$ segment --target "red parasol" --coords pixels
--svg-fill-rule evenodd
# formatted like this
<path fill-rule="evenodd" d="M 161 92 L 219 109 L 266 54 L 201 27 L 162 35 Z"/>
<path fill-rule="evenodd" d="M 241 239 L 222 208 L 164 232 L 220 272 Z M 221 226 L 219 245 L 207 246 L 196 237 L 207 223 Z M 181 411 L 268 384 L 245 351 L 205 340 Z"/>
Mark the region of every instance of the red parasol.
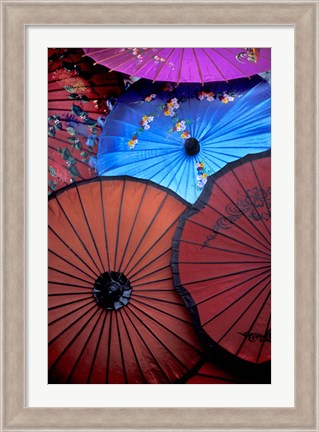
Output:
<path fill-rule="evenodd" d="M 247 156 L 226 166 L 216 174 L 210 177 L 202 194 L 191 209 L 182 216 L 174 238 L 172 265 L 175 285 L 190 310 L 197 329 L 202 335 L 208 345 L 223 352 L 256 365 L 269 361 L 271 357 L 271 247 L 270 237 L 271 219 L 270 207 L 271 195 L 270 170 L 271 162 L 270 151 Z"/>
<path fill-rule="evenodd" d="M 173 279 L 170 265 L 172 240 L 180 216 L 187 207 L 186 203 L 174 193 L 151 182 L 125 177 L 100 177 L 71 185 L 50 195 L 49 203 L 49 383 L 172 383 L 182 378 L 199 360 L 202 351 L 194 331 L 189 313 L 173 286 Z"/>
<path fill-rule="evenodd" d="M 83 58 L 83 51 L 79 49 L 59 49 L 48 50 L 48 146 L 48 181 L 49 193 L 67 185 L 72 181 L 85 179 L 95 176 L 95 159 L 99 134 L 104 123 L 104 118 L 109 112 L 110 99 L 118 97 L 124 89 L 124 84 L 120 75 L 114 72 L 110 73 L 102 66 L 93 66 L 93 61 L 87 57 Z"/>

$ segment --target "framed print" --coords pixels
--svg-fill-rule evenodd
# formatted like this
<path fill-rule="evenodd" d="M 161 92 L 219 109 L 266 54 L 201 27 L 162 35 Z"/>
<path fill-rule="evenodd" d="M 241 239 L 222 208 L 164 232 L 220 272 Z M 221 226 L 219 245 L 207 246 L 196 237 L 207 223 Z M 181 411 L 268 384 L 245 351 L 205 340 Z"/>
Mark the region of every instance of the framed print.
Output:
<path fill-rule="evenodd" d="M 2 1 L 2 10 L 2 170 L 2 334 L 2 431 L 33 430 L 168 430 L 318 430 L 317 403 L 317 203 L 318 165 L 317 156 L 318 2 L 239 3 L 197 2 L 98 2 L 64 3 Z M 101 88 L 106 82 L 94 82 L 105 56 L 89 59 L 81 54 L 75 62 L 78 47 L 123 48 L 111 56 L 147 57 L 147 48 L 127 49 L 128 45 L 143 46 L 175 46 L 175 52 L 151 54 L 159 65 L 156 75 L 146 85 L 142 79 L 132 84 L 126 94 L 139 93 L 148 111 L 131 112 L 130 121 L 136 121 L 123 140 L 129 155 L 134 154 L 156 122 L 174 125 L 165 134 L 166 139 L 173 134 L 183 139 L 185 153 L 189 158 L 198 153 L 201 140 L 193 137 L 190 107 L 187 119 L 176 117 L 176 112 L 185 101 L 182 81 L 175 90 L 176 97 L 167 99 L 165 104 L 157 102 L 167 90 L 159 87 L 156 81 L 164 67 L 165 56 L 171 58 L 170 73 L 177 64 L 178 47 L 201 46 L 195 39 L 200 34 L 229 48 L 252 38 L 261 49 L 246 48 L 236 54 L 237 67 L 272 46 L 272 120 L 273 191 L 280 208 L 279 224 L 274 220 L 272 227 L 272 275 L 281 292 L 272 303 L 274 362 L 265 382 L 256 382 L 250 377 L 234 387 L 215 384 L 180 385 L 187 381 L 178 365 L 187 358 L 192 370 L 198 350 L 196 339 L 187 340 L 188 351 L 180 345 L 184 357 L 172 351 L 182 343 L 175 322 L 162 334 L 156 334 L 152 323 L 162 316 L 158 306 L 149 314 L 145 313 L 145 297 L 138 298 L 134 305 L 130 279 L 121 271 L 105 270 L 107 260 L 119 261 L 127 269 L 132 263 L 144 262 L 146 252 L 134 247 L 130 259 L 120 241 L 123 235 L 134 237 L 133 227 L 120 226 L 121 215 L 135 204 L 131 196 L 142 197 L 133 219 L 143 232 L 141 238 L 147 238 L 148 229 L 137 219 L 143 209 L 143 188 L 147 186 L 151 204 L 145 206 L 146 214 L 161 215 L 155 204 L 161 194 L 165 203 L 173 201 L 158 224 L 167 232 L 189 201 L 195 202 L 197 197 L 165 189 L 166 185 L 149 186 L 150 179 L 127 180 L 127 167 L 115 172 L 118 177 L 86 180 L 79 186 L 71 184 L 82 174 L 74 161 L 94 167 L 94 152 L 88 155 L 104 125 L 87 107 L 92 103 L 101 114 L 112 112 L 105 120 L 110 123 L 120 110 L 120 104 L 112 106 L 112 98 L 118 97 L 126 84 L 113 71 L 107 76 L 116 92 L 106 99 L 86 94 L 87 82 Z M 82 328 L 59 345 L 54 342 L 68 330 L 79 307 L 65 313 L 70 321 L 60 328 L 62 317 L 55 312 L 62 306 L 49 300 L 49 321 L 60 323 L 48 337 L 53 349 L 47 353 L 47 267 L 54 287 L 50 294 L 56 299 L 62 294 L 57 287 L 71 264 L 81 285 L 90 271 L 86 259 L 77 250 L 78 230 L 88 230 L 93 240 L 106 232 L 105 221 L 96 219 L 98 212 L 115 221 L 108 238 L 114 237 L 115 255 L 100 256 L 95 242 L 84 247 L 89 257 L 97 256 L 102 266 L 94 281 L 92 313 L 100 317 L 90 328 L 90 314 L 84 317 L 87 342 L 80 342 L 74 353 L 68 350 Z M 99 358 L 99 344 L 105 328 L 112 328 L 111 311 L 125 309 L 126 305 L 133 308 L 134 316 L 120 324 L 114 313 L 114 328 L 127 337 L 132 347 L 127 360 L 136 370 L 125 368 L 121 340 L 112 345 L 112 356 L 122 359 L 122 370 L 117 365 L 112 371 L 112 362 L 104 354 Z M 208 112 L 215 102 L 228 108 L 242 102 L 249 106 L 246 86 L 239 95 L 233 90 L 207 89 L 203 70 L 198 76 L 200 86 L 194 90 L 197 99 L 186 104 L 206 104 L 204 120 L 217 114 Z M 47 152 L 47 61 L 63 62 L 53 67 L 49 76 L 49 138 L 60 137 L 61 130 L 66 129 L 66 139 L 79 154 L 76 161 L 61 145 L 49 153 L 50 226 L 60 244 L 49 238 L 50 257 L 47 261 Z M 180 259 L 184 252 L 180 246 L 172 261 L 175 284 L 195 315 L 194 326 L 207 311 L 193 308 L 197 296 L 187 288 Z M 261 145 L 262 163 L 256 155 L 249 161 L 261 190 L 258 205 L 267 208 L 267 179 L 261 174 L 271 154 Z M 90 362 L 87 368 L 84 354 L 90 337 L 99 326 L 93 349 L 95 363 L 108 365 L 106 379 Z M 247 340 L 259 339 L 263 347 L 270 342 L 269 310 L 263 335 L 237 327 L 236 335 Z M 62 103 L 57 84 L 62 82 L 71 104 L 69 117 L 57 117 L 52 104 Z M 175 250 L 180 240 L 190 243 L 196 240 L 187 228 L 194 215 L 191 210 L 174 237 Z M 66 163 L 69 186 L 59 192 L 56 160 L 60 154 Z M 166 348 L 177 361 L 169 367 L 155 359 L 156 341 Z M 122 199 L 119 213 L 104 208 L 104 200 L 118 188 Z M 197 193 L 210 173 L 204 160 L 198 160 L 193 167 L 198 176 Z M 269 85 L 264 76 L 249 80 L 249 93 Z M 97 73 L 84 68 L 81 78 L 69 68 L 90 63 Z M 77 262 L 59 258 L 61 247 L 77 255 Z M 74 214 L 83 211 L 85 227 L 70 222 Z M 232 170 L 238 177 L 246 163 L 231 160 Z M 262 237 L 267 239 L 269 217 L 263 214 Z M 268 359 L 269 351 L 260 349 L 253 360 Z M 209 345 L 217 338 L 213 330 L 204 330 Z M 219 216 L 214 223 L 222 233 L 226 222 Z M 146 360 L 151 353 L 159 366 L 150 368 Z M 261 95 L 263 109 L 270 109 L 270 99 Z M 68 222 L 74 228 L 62 239 L 63 229 Z M 152 338 L 140 330 L 145 323 L 152 330 Z M 257 110 L 255 106 L 249 114 L 251 130 Z M 78 294 L 68 279 L 64 281 L 73 296 Z M 138 350 L 128 335 L 133 333 L 140 344 Z M 182 67 L 176 67 L 178 83 L 183 77 Z M 90 213 L 95 223 L 90 224 L 87 208 L 98 207 Z M 205 193 L 205 206 L 212 207 L 209 194 Z M 170 320 L 180 314 L 170 306 Z M 265 124 L 258 141 L 266 139 Z M 72 51 L 61 51 L 53 46 L 70 47 Z M 231 133 L 225 120 L 224 138 Z M 96 191 L 101 191 L 101 200 L 92 199 Z M 128 96 L 121 99 L 123 106 L 131 101 Z M 152 241 L 160 246 L 164 235 Z M 67 306 L 80 301 L 67 298 Z M 174 386 L 151 384 L 177 382 Z M 143 317 L 134 312 L 142 307 Z M 215 194 L 219 179 L 214 178 Z M 205 246 L 213 240 L 208 234 Z M 264 119 L 269 114 L 257 111 Z M 164 248 L 156 252 L 164 257 Z M 114 135 L 119 134 L 113 122 Z M 237 324 L 231 323 L 226 333 Z M 143 381 L 152 385 L 140 386 Z M 129 62 L 126 57 L 119 64 Z"/>

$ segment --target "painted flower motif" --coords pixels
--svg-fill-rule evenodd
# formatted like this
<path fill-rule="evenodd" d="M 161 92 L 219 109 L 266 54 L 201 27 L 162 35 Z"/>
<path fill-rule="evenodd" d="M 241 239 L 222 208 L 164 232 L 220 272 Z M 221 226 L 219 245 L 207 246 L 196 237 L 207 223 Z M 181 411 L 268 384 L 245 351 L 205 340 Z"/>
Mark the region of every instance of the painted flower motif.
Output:
<path fill-rule="evenodd" d="M 229 99 L 225 96 L 220 96 L 219 99 L 222 103 L 227 104 L 229 101 Z"/>
<path fill-rule="evenodd" d="M 103 128 L 104 125 L 106 120 L 106 117 L 100 116 L 99 118 L 98 116 L 97 123 L 101 128 Z"/>
<path fill-rule="evenodd" d="M 245 48 L 245 51 L 240 52 L 236 57 L 237 61 L 241 62 L 239 63 L 244 63 L 244 61 L 241 61 L 245 59 L 250 62 L 257 63 L 259 55 L 259 48 Z"/>
<path fill-rule="evenodd" d="M 150 129 L 149 123 L 153 121 L 154 120 L 154 116 L 143 116 L 143 117 L 140 123 L 144 130 L 146 130 Z"/>
<path fill-rule="evenodd" d="M 201 91 L 197 94 L 197 98 L 200 100 L 205 100 L 205 98 L 208 102 L 212 102 L 216 99 L 225 104 L 232 102 L 235 100 L 235 96 L 238 97 L 242 96 L 234 93 L 230 93 L 228 94 L 227 92 L 219 93 L 215 94 L 214 92 L 202 91 Z"/>
<path fill-rule="evenodd" d="M 139 49 L 137 48 L 133 48 L 131 52 L 134 56 L 137 56 L 139 52 Z"/>
<path fill-rule="evenodd" d="M 180 106 L 180 105 L 177 98 L 173 98 L 169 100 L 168 100 L 165 105 L 163 110 L 165 116 L 169 116 L 173 117 L 176 115 L 176 111 Z"/>
<path fill-rule="evenodd" d="M 253 189 L 247 191 L 247 200 L 248 200 L 253 203 L 256 208 L 261 207 L 264 205 L 264 201 L 265 201 L 262 191 L 256 187 L 253 187 Z"/>
<path fill-rule="evenodd" d="M 172 83 L 166 83 L 163 87 L 163 91 L 173 91 L 175 87 Z"/>
<path fill-rule="evenodd" d="M 245 214 L 247 217 L 256 221 L 263 220 L 269 220 L 271 216 L 271 188 L 264 189 L 263 187 L 256 187 L 256 186 L 251 189 L 244 190 L 244 194 L 240 194 L 239 198 L 236 203 L 236 207 L 240 210 L 241 214 Z M 234 209 L 230 208 L 232 212 L 232 214 Z"/>
<path fill-rule="evenodd" d="M 200 91 L 202 92 L 199 92 L 198 96 L 197 96 L 199 100 L 203 100 L 205 99 L 210 102 L 214 100 L 215 98 L 214 99 L 215 94 L 212 92 Z"/>
<path fill-rule="evenodd" d="M 49 172 L 51 176 L 55 178 L 55 184 L 59 184 L 62 185 L 63 183 L 67 183 L 69 180 L 69 175 L 67 171 L 63 165 L 63 162 L 59 163 L 59 162 L 52 161 L 50 164 L 49 168 Z"/>
<path fill-rule="evenodd" d="M 76 71 L 70 71 L 63 68 L 60 68 L 55 71 L 51 73 L 51 79 L 55 81 L 61 81 L 74 77 L 78 75 Z"/>
<path fill-rule="evenodd" d="M 166 58 L 160 57 L 157 55 L 156 54 L 153 58 L 156 64 L 160 63 L 161 62 L 165 62 L 166 60 Z"/>
<path fill-rule="evenodd" d="M 185 139 L 189 138 L 190 136 L 190 134 L 186 129 L 181 135 L 182 138 Z"/>
<path fill-rule="evenodd" d="M 51 74 L 52 80 L 56 81 L 59 85 L 70 93 L 76 93 L 82 95 L 88 92 L 89 88 L 87 84 L 87 81 L 80 77 L 76 71 L 70 71 L 63 69 L 59 69 Z"/>
<path fill-rule="evenodd" d="M 156 94 L 152 94 L 150 95 L 145 97 L 145 101 L 148 102 L 150 102 L 156 98 Z"/>
<path fill-rule="evenodd" d="M 55 151 L 51 154 L 54 160 L 50 161 L 50 164 L 48 168 L 50 176 L 54 178 L 55 185 L 61 185 L 69 183 L 71 173 L 67 169 L 71 167 L 73 160 L 70 153 L 60 153 Z M 69 159 L 65 159 L 69 154 Z"/>
<path fill-rule="evenodd" d="M 129 51 L 128 52 L 135 57 L 136 57 L 138 63 L 141 63 L 143 60 L 143 56 L 142 54 L 144 50 L 145 52 L 145 48 L 131 48 L 127 50 Z"/>
<path fill-rule="evenodd" d="M 233 102 L 235 100 L 235 96 L 240 97 L 241 97 L 241 95 L 237 95 L 233 93 L 229 94 L 225 92 L 223 94 L 219 95 L 218 99 L 223 103 Z"/>
<path fill-rule="evenodd" d="M 93 135 L 88 136 L 86 143 L 87 146 L 90 147 L 94 147 L 98 142 L 98 136 L 95 134 L 91 134 Z"/>
<path fill-rule="evenodd" d="M 196 162 L 195 165 L 197 171 L 196 182 L 197 180 L 196 187 L 199 191 L 200 190 L 204 187 L 207 182 L 208 175 L 210 174 L 207 170 L 203 161 L 199 162 Z"/>
<path fill-rule="evenodd" d="M 182 131 L 182 132 L 186 130 L 186 123 L 183 119 L 182 121 L 177 122 L 174 126 L 173 130 L 178 132 Z"/>
<path fill-rule="evenodd" d="M 128 143 L 130 149 L 133 150 L 137 143 L 138 143 L 138 139 L 137 135 L 134 135 L 130 141 Z"/>
<path fill-rule="evenodd" d="M 97 172 L 97 157 L 91 156 L 89 159 L 89 167 L 93 169 L 94 169 L 95 172 Z"/>

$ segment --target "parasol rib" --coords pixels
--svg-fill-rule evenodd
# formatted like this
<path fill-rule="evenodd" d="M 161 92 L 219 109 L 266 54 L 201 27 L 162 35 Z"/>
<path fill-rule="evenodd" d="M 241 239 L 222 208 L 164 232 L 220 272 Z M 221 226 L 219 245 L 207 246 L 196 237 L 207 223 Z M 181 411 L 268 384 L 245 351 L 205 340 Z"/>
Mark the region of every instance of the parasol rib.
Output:
<path fill-rule="evenodd" d="M 212 48 L 212 50 L 218 54 L 218 55 L 222 57 L 230 64 L 242 74 L 242 76 L 244 76 L 249 79 L 250 79 L 250 76 L 245 73 L 236 63 L 233 63 L 219 51 L 216 50 L 218 49 Z"/>
<path fill-rule="evenodd" d="M 131 303 L 130 305 L 146 316 L 151 320 L 158 324 L 167 331 L 181 341 L 190 347 L 198 354 L 202 353 L 196 348 L 191 343 L 187 341 L 167 327 L 165 326 L 151 315 L 146 312 L 142 309 L 140 308 L 136 305 Z M 188 368 L 164 343 L 160 340 L 158 336 L 156 336 L 154 332 L 143 323 L 144 325 L 153 335 L 158 341 L 180 364 L 182 366 L 187 370 Z M 130 309 L 134 315 L 136 315 L 134 311 L 133 312 L 131 308 Z M 139 317 L 137 318 L 142 322 L 143 322 Z"/>
<path fill-rule="evenodd" d="M 89 310 L 85 312 L 79 317 L 69 325 L 65 328 L 57 335 L 51 340 L 48 342 L 49 346 L 53 343 L 63 334 L 78 322 L 87 314 L 93 310 L 97 306 L 94 304 Z"/>
<path fill-rule="evenodd" d="M 168 197 L 168 195 L 166 195 L 159 206 L 158 207 L 148 226 L 146 227 L 144 232 L 140 240 L 131 256 L 128 261 L 128 262 L 123 271 L 125 274 L 129 275 L 129 272 L 133 269 L 131 268 L 128 272 L 127 269 L 131 262 L 134 256 L 137 252 L 144 240 L 150 229 L 156 220 L 157 216 L 163 207 Z"/>
<path fill-rule="evenodd" d="M 66 259 L 49 248 L 48 251 L 48 252 L 52 254 L 61 260 L 77 270 L 78 271 L 82 273 L 88 277 L 94 282 L 96 280 L 91 275 L 87 273 L 79 267 L 74 264 L 70 261 Z"/>
<path fill-rule="evenodd" d="M 137 297 L 143 298 L 147 300 L 154 301 L 162 302 L 165 303 L 170 304 L 184 308 L 185 307 L 184 304 L 179 301 L 180 302 L 176 302 L 165 299 L 157 298 L 146 296 L 139 294 L 134 293 L 134 291 L 133 290 L 132 297 L 134 296 L 134 298 Z M 176 293 L 172 290 L 171 292 L 174 292 L 174 294 Z"/>
<path fill-rule="evenodd" d="M 104 311 L 102 310 L 95 323 L 89 334 L 85 343 L 71 371 L 66 381 L 67 384 L 71 382 L 72 377 L 84 352 L 95 330 Z"/>
<path fill-rule="evenodd" d="M 127 372 L 126 371 L 124 359 L 123 351 L 121 334 L 118 321 L 118 315 L 119 314 L 115 313 L 116 323 L 117 330 L 119 343 L 121 356 L 122 365 L 122 369 L 124 374 L 124 378 L 125 384 L 128 384 Z"/>
<path fill-rule="evenodd" d="M 198 306 L 202 304 L 227 292 L 229 292 L 247 283 L 260 276 L 267 275 L 269 274 L 269 270 L 267 269 L 262 272 L 258 273 L 259 274 L 253 276 L 238 283 L 228 288 L 202 300 L 197 303 L 197 307 Z"/>
<path fill-rule="evenodd" d="M 267 302 L 270 297 L 270 292 L 269 292 L 266 297 L 260 308 L 255 317 L 253 321 L 248 330 L 248 333 L 250 333 L 256 322 L 258 318 L 261 313 Z M 244 344 L 247 340 L 247 335 L 245 335 L 243 340 L 241 344 L 236 352 L 236 355 L 238 355 L 242 348 Z M 262 292 L 261 291 L 255 299 L 254 302 L 261 296 Z M 245 314 L 252 304 L 250 304 L 244 312 L 243 315 Z M 270 285 L 270 281 L 267 286 Z"/>
<path fill-rule="evenodd" d="M 245 252 L 241 251 L 233 250 L 228 248 L 228 249 L 220 247 L 209 245 L 204 246 L 209 249 L 211 249 L 226 252 L 247 256 L 264 259 L 266 257 L 259 257 L 258 255 Z M 182 239 L 179 240 L 180 243 L 184 243 L 196 246 L 202 246 L 202 243 Z M 173 247 L 173 249 L 174 251 L 178 251 L 178 249 Z"/>
<path fill-rule="evenodd" d="M 136 269 L 136 267 L 158 243 L 169 231 L 176 223 L 179 219 L 179 217 L 177 217 L 171 224 L 157 239 L 152 245 L 139 259 L 129 270 L 130 271 L 126 274 L 130 275 L 130 272 L 135 269 Z M 165 201 L 167 199 L 168 195 L 165 197 Z M 135 251 L 133 255 L 137 252 Z"/>
<path fill-rule="evenodd" d="M 140 322 L 147 330 L 163 347 L 180 365 L 181 366 L 186 370 L 188 369 L 186 365 L 180 360 L 164 342 L 148 327 L 146 325 L 142 319 L 138 317 L 138 315 L 132 310 L 132 306 L 138 310 L 140 312 L 149 318 L 153 321 L 158 323 L 165 329 L 170 333 L 174 335 L 177 338 L 183 341 L 187 344 L 195 351 L 197 350 L 192 345 L 185 341 L 170 330 L 160 323 L 150 315 L 148 314 L 137 306 L 132 304 L 130 304 L 129 309 Z"/>
<path fill-rule="evenodd" d="M 246 190 L 245 190 L 243 185 L 234 171 L 232 170 L 233 173 L 240 186 L 246 195 L 246 196 L 249 200 L 255 211 L 260 215 L 260 214 L 257 208 L 249 195 Z M 261 221 L 263 224 L 269 235 L 270 237 L 270 231 L 266 224 L 265 223 L 263 218 L 261 216 Z M 270 246 L 271 244 L 270 240 L 268 239 L 263 235 L 263 236 Z M 267 206 L 268 211 L 269 211 L 269 207 Z M 265 202 L 267 201 L 265 198 Z M 270 213 L 269 216 L 270 218 Z M 262 191 L 262 188 L 261 189 Z M 264 194 L 263 195 L 264 197 Z"/>
<path fill-rule="evenodd" d="M 267 324 L 267 326 L 264 333 L 264 338 L 262 340 L 260 348 L 256 361 L 256 363 L 258 363 L 264 346 L 266 339 L 266 337 L 268 333 L 271 320 L 271 316 L 270 314 Z"/>
<path fill-rule="evenodd" d="M 201 50 L 204 52 L 207 57 L 211 62 L 222 78 L 227 84 L 228 82 L 228 80 L 227 79 L 221 71 L 217 65 L 214 61 L 206 51 L 205 49 Z"/>
<path fill-rule="evenodd" d="M 256 172 L 256 170 L 253 162 L 251 162 L 252 168 L 254 172 L 256 178 L 258 182 L 259 187 L 262 193 L 269 215 L 271 214 L 271 211 L 268 202 L 264 193 L 264 189 L 263 189 L 258 176 Z M 271 234 L 268 228 L 268 227 L 265 228 L 268 230 L 269 234 Z"/>
<path fill-rule="evenodd" d="M 70 273 L 68 273 L 63 271 L 50 266 L 48 266 L 48 269 L 56 272 L 60 274 L 62 274 L 72 278 L 86 283 L 90 283 L 90 281 L 76 276 Z"/>
<path fill-rule="evenodd" d="M 109 334 L 108 337 L 108 353 L 106 365 L 106 383 L 109 383 L 109 375 L 110 361 L 111 343 L 112 333 L 113 312 L 113 310 L 110 314 Z"/>
<path fill-rule="evenodd" d="M 107 232 L 106 225 L 106 214 L 104 206 L 104 200 L 103 195 L 101 178 L 99 178 L 100 190 L 101 210 L 102 217 L 103 221 L 104 239 L 105 243 L 105 247 L 107 258 L 108 269 L 110 269 L 111 268 L 110 263 L 109 251 L 108 244 Z"/>
<path fill-rule="evenodd" d="M 189 218 L 188 222 L 201 227 L 207 229 L 212 232 L 229 239 L 239 244 L 241 244 L 249 248 L 257 251 L 263 254 L 267 257 L 269 256 L 269 252 L 268 251 L 266 252 L 258 248 L 257 247 L 230 236 L 223 232 L 215 229 L 215 230 L 209 226 L 204 225 Z M 223 216 L 220 212 L 219 214 Z"/>
<path fill-rule="evenodd" d="M 151 265 L 159 259 L 161 258 L 166 254 L 170 253 L 171 251 L 171 247 L 170 247 L 164 251 L 159 255 L 155 257 L 155 258 L 151 260 L 145 265 L 144 264 L 143 270 L 150 266 Z M 142 271 L 140 270 L 139 270 L 132 274 L 130 274 L 130 280 L 133 281 L 137 281 L 133 279 L 135 278 L 134 277 L 140 273 Z M 141 276 L 141 278 L 143 277 L 145 276 Z"/>
<path fill-rule="evenodd" d="M 65 286 L 77 287 L 78 288 L 90 290 L 93 288 L 91 287 L 87 287 L 80 285 L 73 284 L 69 283 L 62 282 L 52 281 L 49 280 L 48 282 L 49 284 Z"/>
<path fill-rule="evenodd" d="M 208 203 L 206 203 L 206 206 L 218 214 L 225 219 L 229 221 L 230 224 L 236 227 L 241 231 L 245 233 L 246 235 L 254 240 L 268 251 L 269 251 L 269 247 L 256 238 L 257 237 L 252 234 L 251 234 L 239 224 L 234 220 L 231 219 L 231 215 L 230 217 L 225 216 L 225 214 L 218 210 L 214 207 Z M 252 225 L 259 234 L 261 234 L 259 230 L 252 222 L 248 217 L 240 208 L 235 202 L 231 200 L 223 190 L 216 184 L 219 188 L 224 194 L 226 196 L 230 199 L 231 203 L 238 209 L 243 217 L 248 221 L 250 225 Z M 264 235 L 261 236 L 265 239 Z"/>
<path fill-rule="evenodd" d="M 86 327 L 97 313 L 98 311 L 97 309 L 91 316 L 83 325 L 80 329 L 68 344 L 59 355 L 49 369 L 50 372 L 54 367 L 55 367 L 62 357 L 72 345 L 74 342 Z"/>
<path fill-rule="evenodd" d="M 130 343 L 131 348 L 135 358 L 135 360 L 141 375 L 145 384 L 147 381 L 144 374 L 142 369 L 138 358 L 136 352 L 135 348 L 133 343 L 125 321 L 123 317 L 122 310 L 120 309 L 119 311 L 127 336 Z"/>
<path fill-rule="evenodd" d="M 90 225 L 88 220 L 86 212 L 84 208 L 83 202 L 78 188 L 77 184 L 75 184 L 76 188 L 77 194 L 80 204 L 84 217 L 85 221 L 91 237 L 93 243 L 102 268 L 103 270 L 103 272 L 105 272 L 105 268 L 100 255 L 99 249 L 97 246 L 96 240 L 95 239 Z"/>
<path fill-rule="evenodd" d="M 54 320 L 49 322 L 48 321 L 48 326 L 49 326 L 68 316 L 69 316 L 76 312 L 93 303 L 94 301 L 95 300 L 90 300 L 92 301 L 86 302 L 86 303 L 71 311 L 66 313 L 67 314 L 62 315 Z M 88 297 L 85 298 L 77 301 L 84 301 L 85 299 L 92 299 L 92 296 Z M 65 304 L 61 305 L 64 306 L 65 306 Z M 73 303 L 75 302 L 70 302 Z M 59 306 L 61 306 L 60 304 Z"/>
<path fill-rule="evenodd" d="M 78 233 L 74 226 L 65 212 L 57 196 L 56 199 L 56 200 L 62 212 L 69 224 L 69 225 L 76 236 L 80 242 L 84 250 L 90 258 L 92 262 L 98 271 L 99 275 L 100 274 L 102 273 L 85 244 Z"/>
<path fill-rule="evenodd" d="M 163 270 L 168 269 L 170 268 L 170 264 L 169 264 L 165 266 L 154 270 L 148 273 L 143 275 L 136 279 L 134 279 L 131 277 L 130 276 L 130 281 L 132 284 L 141 280 L 142 280 L 147 277 L 162 271 Z"/>
<path fill-rule="evenodd" d="M 122 309 L 125 313 L 130 322 L 134 329 L 137 335 L 145 347 L 152 357 L 154 361 L 157 365 L 162 374 L 165 378 L 168 383 L 171 383 L 171 381 L 154 355 L 150 349 L 141 336 L 140 333 L 136 327 L 128 313 L 127 308 L 123 309 Z M 142 324 L 145 326 L 143 323 Z"/>
<path fill-rule="evenodd" d="M 136 287 L 146 286 L 147 285 L 151 285 L 155 283 L 169 281 L 173 280 L 172 279 L 172 277 L 167 277 L 169 278 L 165 278 L 154 280 L 155 281 L 146 282 L 138 284 L 136 284 L 134 285 L 134 289 L 135 291 Z M 143 291 L 142 289 L 141 291 Z"/>
<path fill-rule="evenodd" d="M 204 85 L 204 81 L 202 75 L 199 63 L 196 53 L 195 49 L 193 47 L 192 50 L 195 60 L 197 66 L 200 79 L 202 86 Z"/>
<path fill-rule="evenodd" d="M 90 382 L 93 371 L 94 366 L 96 361 L 98 351 L 101 341 L 102 335 L 104 331 L 106 319 L 108 315 L 108 311 L 107 310 L 105 311 L 104 309 L 104 318 L 102 326 L 100 332 L 97 342 L 93 357 L 89 373 L 87 380 L 87 384 L 91 383 Z"/>
<path fill-rule="evenodd" d="M 153 78 L 153 82 L 155 82 L 162 71 L 164 67 L 167 63 L 172 54 L 173 54 L 174 50 L 175 49 L 171 49 L 171 51 L 167 57 L 166 58 L 162 65 Z"/>
<path fill-rule="evenodd" d="M 210 323 L 225 312 L 226 310 L 230 309 L 230 308 L 241 300 L 251 292 L 256 289 L 259 285 L 266 280 L 270 278 L 268 273 L 265 278 L 258 282 L 246 291 L 234 301 L 231 303 L 224 309 L 204 323 L 203 322 L 203 327 Z M 248 306 L 238 319 L 240 319 L 242 315 L 246 312 L 263 291 L 266 289 L 269 284 L 269 282 L 266 283 L 266 284 L 253 300 Z M 222 336 L 218 342 L 220 342 L 223 338 L 226 335 Z M 230 331 L 233 326 L 227 330 Z"/>
<path fill-rule="evenodd" d="M 177 316 L 170 313 L 162 309 L 160 309 L 154 306 L 152 306 L 142 301 L 135 298 L 134 300 L 139 303 L 145 306 L 151 307 L 153 309 L 160 312 L 165 315 L 169 316 L 177 320 L 185 323 L 188 325 L 192 325 L 190 321 L 180 318 L 182 317 L 177 317 Z M 183 307 L 185 307 L 184 305 Z"/>
<path fill-rule="evenodd" d="M 257 267 L 253 269 L 244 270 L 219 276 L 196 280 L 187 282 L 183 282 L 183 285 L 190 285 L 205 282 L 219 279 L 224 278 L 229 276 L 233 276 L 242 274 L 258 270 L 267 269 L 271 268 L 270 267 L 270 265 L 266 265 L 268 266 Z"/>
<path fill-rule="evenodd" d="M 90 297 L 86 297 L 78 300 L 71 301 L 66 303 L 61 303 L 61 304 L 50 307 L 48 307 L 49 312 L 50 311 L 63 307 L 68 306 L 72 304 L 78 303 L 92 298 L 92 295 L 88 296 Z"/>
<path fill-rule="evenodd" d="M 121 270 L 124 258 L 125 258 L 129 244 L 130 244 L 131 238 L 133 234 L 137 219 L 138 219 L 143 201 L 145 196 L 148 184 L 146 183 L 145 182 L 145 186 L 135 215 L 127 241 L 125 246 L 124 246 L 122 258 L 119 266 L 119 270 L 118 271 L 123 273 L 124 271 Z"/>
<path fill-rule="evenodd" d="M 115 244 L 114 261 L 114 269 L 117 270 L 116 262 L 117 262 L 118 247 L 119 239 L 120 227 L 122 216 L 122 209 L 123 205 L 126 181 L 124 180 L 122 189 L 121 196 L 119 212 L 117 227 L 116 240 Z"/>

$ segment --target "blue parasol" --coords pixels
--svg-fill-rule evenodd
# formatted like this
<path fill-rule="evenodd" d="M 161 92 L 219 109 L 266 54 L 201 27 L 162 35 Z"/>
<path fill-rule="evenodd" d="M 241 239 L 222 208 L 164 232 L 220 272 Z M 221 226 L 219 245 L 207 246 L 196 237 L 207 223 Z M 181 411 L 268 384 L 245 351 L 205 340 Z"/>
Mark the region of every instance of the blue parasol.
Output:
<path fill-rule="evenodd" d="M 177 86 L 161 82 L 154 83 L 142 79 L 133 85 L 129 89 L 118 101 L 115 107 L 107 119 L 100 137 L 98 155 L 98 173 L 103 176 L 126 175 L 150 180 L 169 188 L 191 203 L 195 202 L 205 185 L 207 176 L 218 171 L 228 163 L 251 153 L 256 153 L 269 149 L 271 144 L 271 96 L 270 85 L 257 75 L 249 79 L 240 79 L 227 82 L 217 82 L 206 85 L 181 83 Z"/>

